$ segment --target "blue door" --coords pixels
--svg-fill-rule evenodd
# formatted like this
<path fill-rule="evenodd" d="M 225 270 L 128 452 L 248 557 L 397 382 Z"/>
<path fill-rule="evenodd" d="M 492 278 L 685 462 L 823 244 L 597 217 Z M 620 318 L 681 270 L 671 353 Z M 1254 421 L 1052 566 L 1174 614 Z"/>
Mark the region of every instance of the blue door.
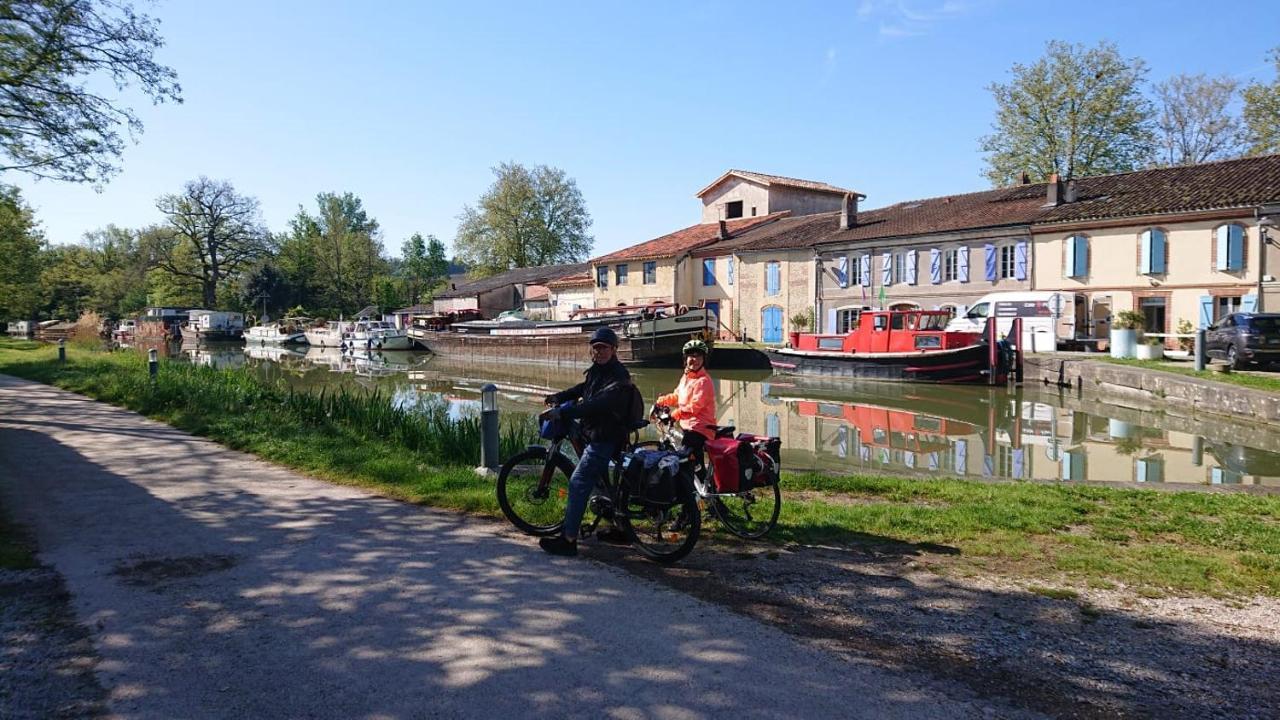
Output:
<path fill-rule="evenodd" d="M 782 330 L 782 308 L 777 306 L 766 307 L 762 311 L 762 341 L 766 343 L 781 343 L 783 339 Z"/>
<path fill-rule="evenodd" d="M 704 301 L 704 306 L 708 311 L 715 316 L 716 320 L 713 321 L 713 325 L 717 324 L 720 312 L 720 301 Z"/>

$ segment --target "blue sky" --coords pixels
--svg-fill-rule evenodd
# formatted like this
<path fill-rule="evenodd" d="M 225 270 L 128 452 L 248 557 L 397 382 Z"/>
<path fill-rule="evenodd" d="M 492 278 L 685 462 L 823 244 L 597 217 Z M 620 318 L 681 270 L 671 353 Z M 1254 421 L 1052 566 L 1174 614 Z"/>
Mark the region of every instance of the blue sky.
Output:
<path fill-rule="evenodd" d="M 126 153 L 122 173 L 102 190 L 9 176 L 22 187 L 52 242 L 68 242 L 108 223 L 136 227 L 159 221 L 153 201 L 199 175 L 230 180 L 240 192 L 258 197 L 269 228 L 280 232 L 301 204 L 313 209 L 318 191 L 355 192 L 382 225 L 384 246 L 396 256 L 404 238 L 416 231 L 452 241 L 459 213 L 492 183 L 491 167 L 503 161 L 559 166 L 578 181 L 592 215 L 598 255 L 698 222 L 696 191 L 730 167 L 794 176 L 853 188 L 869 196 L 864 207 L 985 188 L 978 140 L 989 131 L 993 108 L 987 84 L 1007 79 L 1012 63 L 1035 61 L 1050 38 L 1085 43 L 1113 40 L 1125 56 L 1146 59 L 1153 82 L 1183 72 L 1270 79 L 1266 50 L 1280 44 L 1272 2 L 1017 2 L 1006 0 L 799 2 L 457 2 L 183 2 L 155 5 L 167 43 L 159 59 L 178 70 L 186 103 L 156 106 L 132 99 L 147 129 Z"/>

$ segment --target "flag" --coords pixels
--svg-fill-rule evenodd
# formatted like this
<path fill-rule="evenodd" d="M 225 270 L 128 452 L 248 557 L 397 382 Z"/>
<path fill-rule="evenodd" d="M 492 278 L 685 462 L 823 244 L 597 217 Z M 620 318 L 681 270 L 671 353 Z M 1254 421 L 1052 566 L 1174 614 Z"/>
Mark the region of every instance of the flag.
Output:
<path fill-rule="evenodd" d="M 861 290 L 861 294 L 862 300 L 864 306 L 866 305 L 867 297 L 867 285 L 860 282 L 859 285 Z"/>
<path fill-rule="evenodd" d="M 880 306 L 883 310 L 887 296 L 885 290 L 885 286 L 881 285 L 879 292 L 878 298 Z"/>

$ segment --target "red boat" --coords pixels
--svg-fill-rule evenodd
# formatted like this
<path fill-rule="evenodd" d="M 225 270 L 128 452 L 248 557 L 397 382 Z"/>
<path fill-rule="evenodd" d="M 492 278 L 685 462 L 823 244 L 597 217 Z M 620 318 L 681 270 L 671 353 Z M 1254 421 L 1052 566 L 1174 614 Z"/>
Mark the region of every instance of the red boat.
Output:
<path fill-rule="evenodd" d="M 984 333 L 945 331 L 951 313 L 944 311 L 907 310 L 864 311 L 860 316 L 858 327 L 846 334 L 792 333 L 790 347 L 765 350 L 774 369 L 781 373 L 910 382 L 971 383 L 997 384 L 1007 382 L 1010 373 L 1016 371 L 1020 380 L 1022 362 L 1021 349 L 1014 340 L 1021 332 L 1010 332 L 1010 342 L 997 340 L 994 325 L 990 320 Z"/>

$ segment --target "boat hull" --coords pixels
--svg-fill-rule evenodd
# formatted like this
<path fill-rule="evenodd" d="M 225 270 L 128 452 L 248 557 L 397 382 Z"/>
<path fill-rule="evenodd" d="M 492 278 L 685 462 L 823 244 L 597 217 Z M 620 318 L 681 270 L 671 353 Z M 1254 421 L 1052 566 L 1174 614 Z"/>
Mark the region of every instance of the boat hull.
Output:
<path fill-rule="evenodd" d="M 408 350 L 412 348 L 414 342 L 406 335 L 401 334 L 391 335 L 377 335 L 369 337 L 362 337 L 358 334 L 345 340 L 347 347 L 359 350 Z"/>
<path fill-rule="evenodd" d="M 415 330 L 412 336 L 418 343 L 436 355 L 487 361 L 580 365 L 589 359 L 588 333 L 560 334 L 537 336 L 507 336 Z M 629 364 L 677 367 L 681 361 L 681 348 L 689 338 L 688 334 L 653 338 L 621 338 L 618 353 L 619 360 Z"/>
<path fill-rule="evenodd" d="M 911 353 L 858 354 L 784 349 L 769 349 L 765 351 L 775 372 L 807 376 L 905 382 L 961 383 L 989 383 L 989 347 L 984 344 L 976 344 L 951 350 Z M 996 382 L 1003 382 L 1005 378 L 1002 371 L 997 371 Z"/>

